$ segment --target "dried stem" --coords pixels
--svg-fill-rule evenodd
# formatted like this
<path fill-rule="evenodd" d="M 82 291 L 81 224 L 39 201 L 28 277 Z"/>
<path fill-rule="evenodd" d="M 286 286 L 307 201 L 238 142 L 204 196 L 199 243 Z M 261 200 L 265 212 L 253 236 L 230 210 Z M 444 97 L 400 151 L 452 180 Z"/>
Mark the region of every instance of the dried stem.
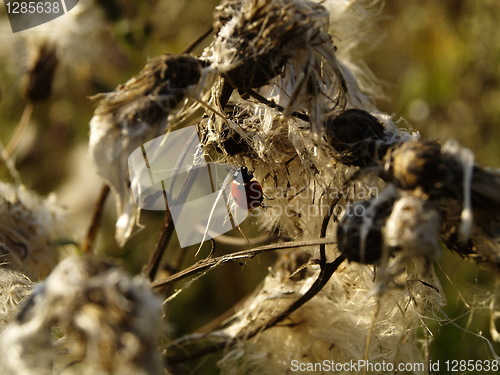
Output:
<path fill-rule="evenodd" d="M 143 269 L 142 274 L 151 281 L 154 281 L 162 259 L 172 236 L 174 229 L 173 219 L 166 200 L 165 201 L 166 211 L 163 220 L 161 229 L 151 256 L 148 262 Z M 198 170 L 196 169 L 190 173 L 182 188 L 178 198 L 179 201 L 184 201 L 192 186 L 198 174 Z M 180 264 L 176 265 L 180 267 Z"/>
<path fill-rule="evenodd" d="M 206 38 L 213 32 L 213 27 L 211 26 L 205 31 L 190 44 L 183 52 L 183 54 L 186 54 L 191 53 L 194 48 L 195 48 Z"/>
<path fill-rule="evenodd" d="M 189 267 L 167 278 L 156 281 L 150 284 L 154 288 L 165 286 L 216 266 L 231 262 L 239 262 L 245 259 L 251 259 L 257 255 L 271 251 L 310 246 L 315 246 L 325 244 L 332 244 L 336 242 L 330 239 L 329 239 L 318 239 L 320 240 L 293 241 L 280 243 L 276 244 L 266 245 L 229 254 L 214 258 L 209 258 L 201 260 Z"/>
<path fill-rule="evenodd" d="M 93 252 L 93 248 L 97 234 L 98 230 L 100 227 L 101 222 L 104 211 L 104 207 L 108 194 L 109 196 L 110 189 L 107 184 L 103 184 L 98 198 L 95 204 L 93 213 L 90 225 L 87 232 L 86 236 L 82 245 L 82 251 L 85 255 Z"/>
<path fill-rule="evenodd" d="M 5 160 L 9 159 L 15 150 L 18 144 L 27 128 L 31 118 L 34 109 L 34 105 L 32 102 L 28 102 L 25 107 L 21 116 L 21 118 L 17 127 L 9 142 L 6 146 L 2 151 L 2 158 Z"/>
<path fill-rule="evenodd" d="M 157 273 L 163 256 L 172 236 L 174 230 L 173 219 L 170 211 L 167 205 L 166 210 L 163 219 L 161 228 L 155 246 L 147 264 L 143 268 L 142 274 L 146 277 L 152 282 L 155 278 Z"/>

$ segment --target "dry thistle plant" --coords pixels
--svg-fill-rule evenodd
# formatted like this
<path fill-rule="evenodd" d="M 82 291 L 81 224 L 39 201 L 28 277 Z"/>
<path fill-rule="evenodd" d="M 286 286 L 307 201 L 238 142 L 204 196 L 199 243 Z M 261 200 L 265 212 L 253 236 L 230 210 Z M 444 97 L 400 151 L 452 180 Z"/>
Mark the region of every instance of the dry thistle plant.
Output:
<path fill-rule="evenodd" d="M 498 272 L 500 265 L 500 172 L 475 165 L 473 153 L 450 141 L 442 144 L 397 127 L 393 119 L 373 106 L 376 89 L 367 73 L 350 59 L 350 50 L 360 42 L 377 4 L 373 1 L 309 0 L 225 0 L 215 8 L 211 40 L 200 56 L 166 54 L 150 59 L 141 72 L 111 92 L 93 97 L 99 101 L 90 125 L 89 153 L 97 173 L 114 193 L 117 215 L 115 238 L 121 247 L 128 241 L 141 213 L 130 188 L 137 182 L 129 174 L 129 155 L 138 148 L 146 156 L 145 142 L 196 123 L 200 144 L 177 157 L 232 164 L 240 170 L 232 176 L 245 176 L 231 195 L 256 186 L 245 202 L 233 195 L 233 203 L 248 208 L 269 244 L 256 247 L 240 228 L 251 249 L 218 255 L 219 238 L 211 239 L 212 250 L 208 256 L 182 269 L 184 252 L 172 268 L 162 260 L 173 232 L 173 218 L 167 207 L 154 249 L 143 272 L 150 280 L 149 285 L 139 277 L 131 279 L 113 263 L 93 255 L 67 258 L 58 264 L 57 253 L 50 252 L 55 224 L 47 224 L 51 213 L 44 205 L 35 207 L 18 188 L 4 189 L 0 245 L 10 262 L 0 274 L 3 285 L 1 320 L 7 326 L 0 336 L 0 369 L 9 374 L 71 373 L 134 374 L 185 373 L 192 360 L 219 351 L 218 365 L 223 374 L 289 374 L 294 360 L 304 363 L 367 361 L 371 363 L 411 364 L 428 362 L 428 345 L 419 332 L 426 329 L 425 318 L 436 319 L 445 299 L 433 267 L 445 247 Z M 178 295 L 207 273 L 229 262 L 244 262 L 266 252 L 275 252 L 276 261 L 255 291 L 239 305 L 233 315 L 218 322 L 210 331 L 189 333 L 160 344 L 162 305 L 150 289 L 165 294 L 166 322 L 171 323 L 168 309 Z M 494 295 L 490 309 L 493 322 L 498 313 Z M 52 271 L 46 280 L 34 286 L 29 281 L 44 277 Z M 363 368 L 364 373 L 397 373 Z M 16 318 L 12 320 L 22 300 L 27 298 Z M 492 340 L 500 340 L 493 323 Z M 428 368 L 405 373 L 431 373 Z M 104 206 L 105 194 L 101 196 L 97 206 Z M 353 369 L 337 373 L 359 373 Z M 91 1 L 84 8 L 91 13 Z M 491 357 L 500 359 L 492 349 Z"/>
<path fill-rule="evenodd" d="M 338 245 L 305 246 L 284 254 L 253 296 L 249 297 L 239 311 L 214 332 L 184 336 L 167 348 L 167 360 L 173 364 L 226 347 L 219 365 L 225 373 L 287 373 L 293 359 L 317 363 L 327 359 L 342 363 L 362 359 L 374 362 L 407 363 L 425 362 L 416 333 L 422 318 L 445 302 L 432 269 L 432 262 L 440 257 L 440 237 L 446 238 L 450 232 L 459 233 L 466 242 L 474 240 L 469 228 L 481 228 L 483 214 L 471 212 L 482 206 L 478 201 L 488 202 L 490 215 L 498 217 L 498 199 L 488 191 L 479 191 L 471 201 L 471 191 L 483 190 L 474 181 L 472 168 L 498 190 L 498 174 L 479 168 L 466 158 L 467 150 L 461 149 L 452 154 L 438 144 L 397 129 L 390 117 L 375 110 L 367 97 L 370 92 L 356 76 L 352 63 L 338 63 L 331 37 L 327 33 L 328 12 L 324 5 L 334 6 L 335 1 L 324 4 L 294 1 L 227 1 L 217 8 L 214 43 L 203 54 L 222 75 L 223 82 L 212 89 L 214 107 L 222 106 L 224 117 L 210 113 L 197 127 L 207 151 L 213 160 L 224 160 L 250 169 L 265 192 L 263 206 L 257 209 L 261 228 L 287 238 L 312 241 L 321 237 L 337 239 Z M 498 268 L 498 234 L 489 230 L 489 250 L 473 250 L 460 252 Z M 353 199 L 347 193 L 349 187 L 365 194 L 364 199 L 347 206 Z M 345 10 L 345 18 L 359 13 L 363 3 L 358 1 Z M 296 19 L 305 20 L 302 33 L 281 35 L 278 30 L 298 30 Z M 239 90 L 240 97 L 228 95 L 227 86 Z M 177 279 L 172 277 L 154 285 L 163 285 Z"/>
<path fill-rule="evenodd" d="M 103 65 L 102 53 L 106 47 L 107 31 L 107 26 L 104 21 L 104 13 L 100 7 L 96 6 L 96 0 L 79 0 L 78 6 L 64 16 L 38 26 L 35 33 L 30 31 L 21 34 L 21 38 L 30 50 L 42 49 L 44 45 L 49 45 L 56 51 L 61 71 L 64 75 L 76 75 L 80 78 L 88 74 L 88 69 L 95 69 Z"/>

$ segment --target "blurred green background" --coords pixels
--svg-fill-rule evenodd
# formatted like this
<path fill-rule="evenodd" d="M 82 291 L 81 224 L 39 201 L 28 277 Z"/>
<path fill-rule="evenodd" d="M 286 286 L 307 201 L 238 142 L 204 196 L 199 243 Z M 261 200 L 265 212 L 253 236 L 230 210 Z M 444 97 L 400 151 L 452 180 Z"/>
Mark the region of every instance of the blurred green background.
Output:
<path fill-rule="evenodd" d="M 380 109 L 404 120 L 399 125 L 419 130 L 425 137 L 435 138 L 443 142 L 451 137 L 474 151 L 478 164 L 500 167 L 500 27 L 500 3 L 496 0 L 420 0 L 408 1 L 386 0 L 385 5 L 377 16 L 369 39 L 356 50 L 379 80 L 385 96 L 377 102 Z M 54 91 L 50 99 L 37 105 L 29 128 L 17 150 L 16 165 L 25 185 L 44 195 L 56 191 L 70 211 L 77 211 L 71 226 L 76 228 L 88 222 L 99 185 L 89 166 L 85 150 L 88 137 L 88 123 L 96 106 L 87 98 L 97 93 L 109 91 L 135 74 L 143 67 L 147 59 L 164 52 L 179 53 L 211 25 L 214 0 L 102 0 L 95 2 L 104 15 L 99 38 L 91 40 L 97 53 L 87 60 L 85 55 L 62 63 L 57 72 Z M 432 359 L 489 359 L 492 355 L 485 341 L 469 332 L 480 333 L 489 338 L 489 304 L 495 292 L 494 274 L 445 251 L 437 270 L 446 293 L 448 304 L 442 309 L 451 319 L 448 323 L 425 320 L 433 335 L 430 353 Z M 168 307 L 169 318 L 173 323 L 170 334 L 174 336 L 191 331 L 209 322 L 251 291 L 262 278 L 273 259 L 269 256 L 253 260 L 244 266 L 234 265 L 222 267 L 195 284 Z M 5 145 L 10 138 L 25 106 L 25 101 L 21 93 L 22 77 L 29 58 L 29 50 L 26 46 L 32 34 L 14 35 L 9 30 L 4 9 L 0 8 L 0 141 Z M 130 272 L 139 272 L 148 256 L 161 221 L 161 215 L 146 214 L 144 220 L 148 227 L 123 249 L 118 249 L 112 238 L 114 210 L 110 202 L 105 225 L 105 234 L 100 237 L 99 250 L 120 258 Z M 0 173 L 2 180 L 13 181 L 3 167 Z M 77 50 L 85 40 L 85 32 L 92 33 L 90 29 L 83 33 L 82 40 L 73 42 Z M 256 229 L 250 223 L 245 230 L 251 232 Z M 494 344 L 496 352 L 500 354 L 500 344 Z M 192 259 L 193 250 L 185 257 Z"/>

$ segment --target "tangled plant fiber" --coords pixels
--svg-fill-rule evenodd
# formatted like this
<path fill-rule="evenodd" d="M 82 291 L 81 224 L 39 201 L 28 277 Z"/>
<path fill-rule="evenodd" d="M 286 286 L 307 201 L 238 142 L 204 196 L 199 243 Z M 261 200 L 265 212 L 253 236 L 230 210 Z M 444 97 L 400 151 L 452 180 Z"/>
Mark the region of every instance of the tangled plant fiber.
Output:
<path fill-rule="evenodd" d="M 174 267 L 162 260 L 173 231 L 172 217 L 168 209 L 144 272 L 151 284 L 138 277 L 131 278 L 112 262 L 94 255 L 72 256 L 60 262 L 51 245 L 59 234 L 52 233 L 57 224 L 49 204 L 18 188 L 0 185 L 0 243 L 6 263 L 0 275 L 4 290 L 2 297 L 1 371 L 14 374 L 73 373 L 118 374 L 184 373 L 193 359 L 219 351 L 218 365 L 223 374 L 288 374 L 293 360 L 315 364 L 327 360 L 341 363 L 362 360 L 378 363 L 425 363 L 428 348 L 419 335 L 426 317 L 434 318 L 446 301 L 432 266 L 445 247 L 498 272 L 500 265 L 500 172 L 475 165 L 473 153 L 451 141 L 442 144 L 397 127 L 390 115 L 381 112 L 373 105 L 377 89 L 370 76 L 351 59 L 351 50 L 362 41 L 378 2 L 361 0 L 224 0 L 214 11 L 211 40 L 200 56 L 166 54 L 150 59 L 142 71 L 113 91 L 93 97 L 98 104 L 90 124 L 89 153 L 96 171 L 114 194 L 117 214 L 115 239 L 123 247 L 141 222 L 131 189 L 137 182 L 128 173 L 128 156 L 150 139 L 195 123 L 200 142 L 195 154 L 208 162 L 232 164 L 245 171 L 261 193 L 248 207 L 269 244 L 219 256 L 217 249 L 223 238 L 214 238 L 209 256 L 183 269 L 182 256 Z M 241 262 L 273 250 L 277 259 L 255 291 L 240 304 L 234 313 L 208 331 L 191 333 L 160 344 L 162 311 L 159 299 L 150 289 L 165 293 L 166 321 L 176 297 L 206 273 L 228 262 Z M 46 77 L 51 80 L 57 72 L 53 62 Z M 492 317 L 498 315 L 492 298 Z M 493 339 L 498 340 L 498 331 L 491 329 Z M 194 277 L 183 285 L 175 284 L 189 277 Z"/>

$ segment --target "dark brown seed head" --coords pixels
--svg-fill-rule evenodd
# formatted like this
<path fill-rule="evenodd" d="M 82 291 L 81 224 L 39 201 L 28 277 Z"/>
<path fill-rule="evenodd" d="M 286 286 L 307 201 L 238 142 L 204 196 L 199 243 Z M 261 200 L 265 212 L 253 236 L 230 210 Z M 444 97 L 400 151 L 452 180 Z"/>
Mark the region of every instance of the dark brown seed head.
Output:
<path fill-rule="evenodd" d="M 387 156 L 391 160 L 386 160 L 387 170 L 397 186 L 403 189 L 410 190 L 420 187 L 419 188 L 428 193 L 437 191 L 448 180 L 446 168 L 441 153 L 441 146 L 436 142 L 428 140 L 410 140 L 403 143 L 397 144 Z"/>
<path fill-rule="evenodd" d="M 204 64 L 200 59 L 187 55 L 170 55 L 166 54 L 151 59 L 139 74 L 124 84 L 117 87 L 116 91 L 108 94 L 101 94 L 94 97 L 94 99 L 102 99 L 96 113 L 102 114 L 111 112 L 121 120 L 145 121 L 151 124 L 163 118 L 181 102 L 186 96 L 188 89 L 199 82 Z"/>
<path fill-rule="evenodd" d="M 371 165 L 376 165 L 379 160 L 387 149 L 388 145 L 384 140 L 384 127 L 376 118 L 367 112 L 359 109 L 349 109 L 338 116 L 326 121 L 326 130 L 325 134 L 327 142 L 336 151 L 341 162 L 345 164 L 363 167 Z"/>
<path fill-rule="evenodd" d="M 24 77 L 23 92 L 26 99 L 31 102 L 41 101 L 47 99 L 52 93 L 53 82 L 56 69 L 59 62 L 55 47 L 51 46 L 48 44 L 42 44 L 36 52 Z"/>
<path fill-rule="evenodd" d="M 394 198 L 383 202 L 376 202 L 373 198 L 372 200 L 357 202 L 348 207 L 346 212 L 339 224 L 337 228 L 337 239 L 339 249 L 348 260 L 364 264 L 376 264 L 382 257 L 384 248 L 382 230 L 394 204 Z"/>
<path fill-rule="evenodd" d="M 228 37 L 217 36 L 216 41 L 226 44 L 228 49 L 233 49 L 237 51 L 232 58 L 233 68 L 226 72 L 225 76 L 233 87 L 243 91 L 263 86 L 280 73 L 293 51 L 290 44 L 297 43 L 296 49 L 300 47 L 298 41 L 313 24 L 310 19 L 310 15 L 317 11 L 316 7 L 325 10 L 322 6 L 311 2 L 311 5 L 299 7 L 294 1 L 286 0 L 279 1 L 253 0 L 245 2 L 230 0 L 216 8 L 214 28 L 218 34 L 232 19 L 237 19 Z"/>

